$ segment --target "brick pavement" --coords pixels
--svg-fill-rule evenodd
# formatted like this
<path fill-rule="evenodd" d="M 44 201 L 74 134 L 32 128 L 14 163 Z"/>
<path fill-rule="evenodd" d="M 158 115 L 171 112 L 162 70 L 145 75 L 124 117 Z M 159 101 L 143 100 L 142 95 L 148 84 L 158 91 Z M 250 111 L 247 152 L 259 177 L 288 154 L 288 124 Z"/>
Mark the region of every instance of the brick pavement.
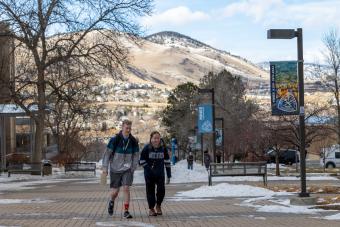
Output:
<path fill-rule="evenodd" d="M 132 195 L 131 212 L 134 217 L 131 221 L 127 221 L 122 218 L 122 196 L 119 197 L 115 205 L 115 215 L 111 217 L 107 215 L 106 211 L 109 189 L 100 185 L 90 180 L 90 182 L 76 180 L 74 181 L 65 182 L 49 185 L 43 185 L 39 188 L 22 191 L 12 192 L 8 192 L 0 195 L 0 199 L 46 199 L 55 201 L 48 203 L 8 204 L 0 204 L 0 226 L 46 226 L 50 227 L 55 226 L 146 226 L 178 226 L 233 226 L 237 227 L 248 226 L 256 227 L 271 226 L 297 226 L 301 227 L 306 226 L 310 227 L 325 226 L 340 226 L 340 221 L 331 221 L 312 218 L 317 215 L 302 215 L 275 213 L 264 213 L 256 212 L 253 208 L 236 205 L 243 200 L 235 198 L 220 198 L 204 201 L 176 201 L 173 198 L 177 191 L 189 190 L 197 187 L 201 184 L 179 184 L 167 186 L 167 196 L 163 206 L 164 215 L 156 217 L 147 217 L 148 209 L 145 194 L 145 189 L 143 185 L 135 185 L 132 189 Z"/>

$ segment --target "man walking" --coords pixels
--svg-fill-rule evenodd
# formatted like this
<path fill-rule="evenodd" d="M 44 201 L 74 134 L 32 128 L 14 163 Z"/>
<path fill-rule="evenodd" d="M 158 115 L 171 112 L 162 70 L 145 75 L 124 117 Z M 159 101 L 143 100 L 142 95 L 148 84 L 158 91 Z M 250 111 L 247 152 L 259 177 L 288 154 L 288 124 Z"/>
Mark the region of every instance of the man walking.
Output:
<path fill-rule="evenodd" d="M 139 159 L 139 151 L 138 142 L 131 134 L 131 130 L 132 122 L 128 120 L 124 120 L 122 123 L 122 130 L 109 141 L 106 151 L 103 156 L 103 174 L 108 174 L 109 167 L 110 165 L 110 178 L 111 198 L 108 205 L 108 211 L 109 215 L 113 215 L 114 205 L 115 200 L 117 197 L 121 186 L 123 187 L 124 199 L 124 218 L 132 218 L 132 216 L 129 212 L 130 192 L 130 187 L 132 184 L 134 171 L 137 167 Z"/>
<path fill-rule="evenodd" d="M 208 150 L 205 150 L 204 153 L 204 163 L 207 171 L 209 171 L 210 164 L 211 160 L 211 158 L 208 152 Z"/>
<path fill-rule="evenodd" d="M 194 157 L 192 153 L 193 152 L 189 152 L 188 157 L 187 155 L 187 160 L 188 168 L 189 170 L 193 170 L 193 165 Z"/>

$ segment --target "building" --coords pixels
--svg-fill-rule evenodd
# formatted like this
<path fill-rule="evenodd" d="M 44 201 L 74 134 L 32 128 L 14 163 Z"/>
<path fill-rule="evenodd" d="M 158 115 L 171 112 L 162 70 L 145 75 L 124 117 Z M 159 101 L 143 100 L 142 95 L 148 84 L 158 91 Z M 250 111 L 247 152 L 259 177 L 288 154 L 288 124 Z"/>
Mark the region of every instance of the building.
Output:
<path fill-rule="evenodd" d="M 11 94 L 10 85 L 13 85 L 14 77 L 14 64 L 13 45 L 13 41 L 8 35 L 10 31 L 8 25 L 0 21 L 0 104 L 11 104 Z M 15 147 L 16 143 L 15 138 L 15 118 L 11 117 L 7 115 L 0 114 L 0 146 L 1 150 L 0 155 L 1 162 L 0 168 L 6 165 L 6 154 L 9 153 L 15 152 Z"/>

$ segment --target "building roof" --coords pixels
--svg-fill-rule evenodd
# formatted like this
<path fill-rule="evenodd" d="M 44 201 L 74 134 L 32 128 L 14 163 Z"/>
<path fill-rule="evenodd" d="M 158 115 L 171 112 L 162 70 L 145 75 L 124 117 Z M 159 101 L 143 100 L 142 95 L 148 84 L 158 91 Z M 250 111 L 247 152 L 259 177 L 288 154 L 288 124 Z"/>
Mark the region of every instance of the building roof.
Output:
<path fill-rule="evenodd" d="M 0 104 L 0 116 L 8 116 L 12 117 L 17 116 L 24 116 L 28 115 L 26 113 L 21 107 L 16 104 Z M 33 105 L 29 108 L 30 110 L 31 111 L 36 111 L 38 110 L 37 105 Z"/>

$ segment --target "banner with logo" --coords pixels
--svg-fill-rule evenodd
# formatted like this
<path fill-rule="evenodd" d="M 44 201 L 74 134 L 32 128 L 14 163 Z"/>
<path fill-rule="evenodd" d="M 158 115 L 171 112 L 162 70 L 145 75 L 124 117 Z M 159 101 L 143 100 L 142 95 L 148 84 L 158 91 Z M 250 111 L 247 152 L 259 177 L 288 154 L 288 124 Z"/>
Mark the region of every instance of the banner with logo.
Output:
<path fill-rule="evenodd" d="M 216 135 L 216 146 L 222 146 L 223 138 L 223 133 L 222 128 L 217 128 L 215 129 Z"/>
<path fill-rule="evenodd" d="M 270 62 L 270 69 L 271 91 L 271 99 L 272 115 L 299 115 L 298 104 L 298 86 L 297 61 L 277 61 L 275 62 Z"/>
<path fill-rule="evenodd" d="M 213 122 L 212 109 L 212 105 L 210 104 L 202 104 L 198 106 L 198 132 L 201 133 L 212 133 L 213 131 Z"/>

